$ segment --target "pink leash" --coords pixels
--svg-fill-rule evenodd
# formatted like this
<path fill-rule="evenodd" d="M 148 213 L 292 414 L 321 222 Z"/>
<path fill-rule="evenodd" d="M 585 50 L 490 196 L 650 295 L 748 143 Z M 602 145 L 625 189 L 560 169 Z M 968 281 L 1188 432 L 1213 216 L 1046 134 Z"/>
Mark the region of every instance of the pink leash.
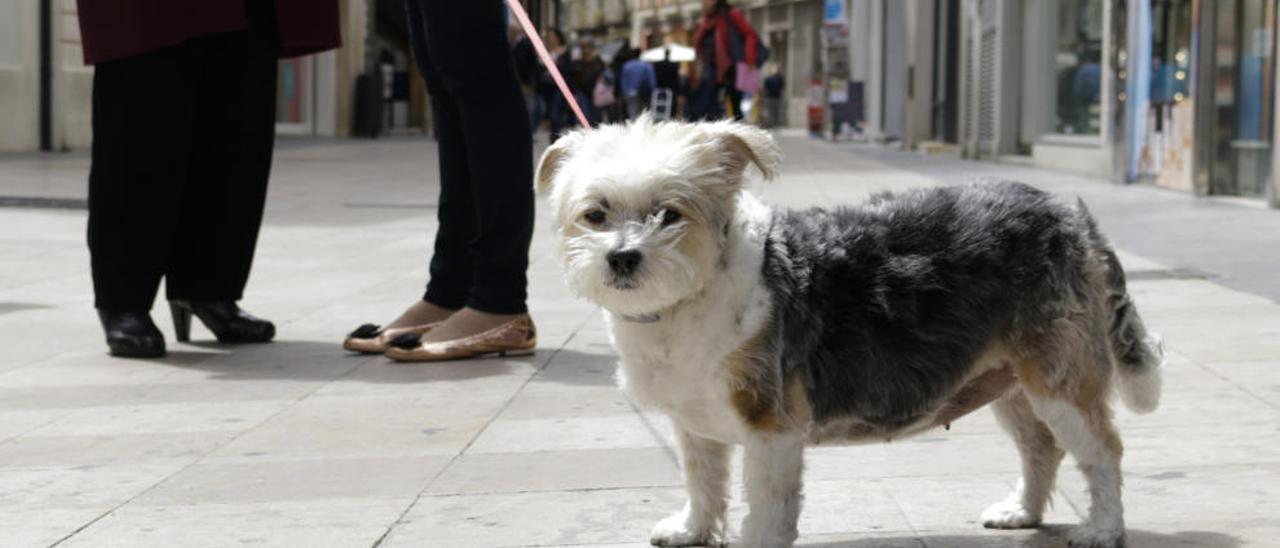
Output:
<path fill-rule="evenodd" d="M 519 0 L 507 0 L 507 4 L 516 17 L 528 38 L 535 48 L 545 66 L 573 111 L 582 127 L 591 127 L 573 95 L 570 91 L 556 64 L 521 4 Z"/>

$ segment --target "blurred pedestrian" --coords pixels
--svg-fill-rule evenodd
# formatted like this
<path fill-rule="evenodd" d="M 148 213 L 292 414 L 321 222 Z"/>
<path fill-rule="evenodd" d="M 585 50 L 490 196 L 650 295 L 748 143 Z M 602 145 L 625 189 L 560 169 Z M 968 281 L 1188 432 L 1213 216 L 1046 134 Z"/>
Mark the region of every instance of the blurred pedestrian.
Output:
<path fill-rule="evenodd" d="M 165 340 L 149 314 L 162 277 L 179 341 L 189 339 L 190 317 L 194 314 L 224 343 L 267 342 L 275 336 L 274 324 L 247 314 L 237 306 L 248 279 L 262 217 L 275 137 L 278 59 L 335 48 L 340 42 L 336 0 L 209 0 L 195 3 L 142 0 L 77 0 L 85 62 L 95 66 L 92 105 L 93 144 L 89 183 L 88 241 L 96 306 L 112 355 L 131 357 L 161 357 L 165 352 Z"/>
<path fill-rule="evenodd" d="M 648 107 L 653 92 L 657 87 L 655 71 L 651 64 L 640 59 L 641 52 L 637 49 L 628 50 L 628 60 L 623 64 L 620 79 L 621 89 L 625 104 L 627 117 L 633 120 L 639 116 L 641 112 Z"/>
<path fill-rule="evenodd" d="M 697 72 L 690 82 L 695 88 L 693 99 L 696 103 L 693 114 L 696 118 L 707 119 L 716 118 L 723 111 L 721 107 L 727 98 L 733 119 L 740 120 L 744 118 L 741 109 L 742 93 L 736 86 L 736 63 L 744 62 L 753 67 L 757 66 L 758 43 L 756 33 L 739 10 L 730 6 L 727 0 L 702 0 L 703 18 L 694 33 L 693 43 L 697 53 Z"/>
<path fill-rule="evenodd" d="M 579 42 L 579 53 L 573 61 L 571 71 L 572 90 L 579 105 L 583 110 L 588 122 L 594 126 L 600 123 L 600 112 L 596 105 L 595 94 L 596 87 L 605 71 L 606 67 L 603 61 L 596 52 L 594 42 L 589 39 L 584 39 Z"/>
<path fill-rule="evenodd" d="M 537 93 L 541 104 L 544 108 L 544 115 L 548 122 L 550 134 L 550 142 L 555 142 L 563 131 L 568 120 L 569 108 L 547 68 L 540 63 L 537 69 Z M 571 63 L 571 56 L 564 39 L 563 33 L 557 28 L 551 28 L 543 31 L 543 40 L 559 71 L 563 75 L 570 75 Z M 533 125 L 535 131 L 540 122 L 540 117 L 538 122 Z"/>
<path fill-rule="evenodd" d="M 440 190 L 437 212 L 439 221 L 425 294 L 385 328 L 370 324 L 362 325 L 345 340 L 345 349 L 369 353 L 382 352 L 398 361 L 431 361 L 494 354 L 529 353 L 536 344 L 535 329 L 526 309 L 528 253 L 533 228 L 532 141 L 527 112 L 505 36 L 506 12 L 502 0 L 474 0 L 462 1 L 406 0 L 411 43 L 432 100 L 439 154 Z"/>
<path fill-rule="evenodd" d="M 782 126 L 782 102 L 785 86 L 785 79 L 776 63 L 770 63 L 765 72 L 769 75 L 764 78 L 762 85 L 764 120 L 764 127 L 770 128 Z"/>

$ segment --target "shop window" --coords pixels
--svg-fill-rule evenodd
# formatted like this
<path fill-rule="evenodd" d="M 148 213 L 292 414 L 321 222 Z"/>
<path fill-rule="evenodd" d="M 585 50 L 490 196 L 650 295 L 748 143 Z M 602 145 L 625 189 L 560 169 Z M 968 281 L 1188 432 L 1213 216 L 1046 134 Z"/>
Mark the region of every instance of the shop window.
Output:
<path fill-rule="evenodd" d="M 1058 4 L 1057 41 L 1054 58 L 1057 98 L 1054 108 L 1054 132 L 1063 134 L 1086 135 L 1099 135 L 1101 127 L 1101 105 L 1103 18 L 1104 3 L 1100 0 L 1060 0 Z"/>
<path fill-rule="evenodd" d="M 1222 1 L 1216 5 L 1213 45 L 1215 49 L 1212 92 L 1211 143 L 1213 156 L 1210 160 L 1211 182 L 1209 191 L 1214 194 L 1259 196 L 1263 194 L 1270 174 L 1274 99 L 1274 61 L 1272 54 L 1276 9 L 1276 0 L 1237 0 L 1233 2 Z"/>
<path fill-rule="evenodd" d="M 1163 0 L 1152 4 L 1152 69 L 1150 99 L 1153 108 L 1160 108 L 1179 103 L 1190 96 L 1192 49 L 1191 29 L 1192 25 L 1192 2 L 1188 0 Z"/>

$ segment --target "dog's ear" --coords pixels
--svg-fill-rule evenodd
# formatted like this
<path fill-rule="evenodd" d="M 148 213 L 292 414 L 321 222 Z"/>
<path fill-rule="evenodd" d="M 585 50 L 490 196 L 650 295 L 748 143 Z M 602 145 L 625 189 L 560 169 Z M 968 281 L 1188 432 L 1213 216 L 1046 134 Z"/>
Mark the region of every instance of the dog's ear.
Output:
<path fill-rule="evenodd" d="M 546 193 L 550 188 L 552 180 L 556 173 L 576 148 L 581 140 L 582 134 L 575 131 L 563 135 L 544 151 L 535 170 L 535 188 L 537 192 Z"/>
<path fill-rule="evenodd" d="M 729 122 L 716 124 L 716 138 L 721 142 L 722 152 L 722 162 L 729 171 L 740 174 L 749 165 L 755 165 L 767 181 L 776 177 L 781 159 L 781 150 L 770 133 L 757 127 L 740 123 Z"/>

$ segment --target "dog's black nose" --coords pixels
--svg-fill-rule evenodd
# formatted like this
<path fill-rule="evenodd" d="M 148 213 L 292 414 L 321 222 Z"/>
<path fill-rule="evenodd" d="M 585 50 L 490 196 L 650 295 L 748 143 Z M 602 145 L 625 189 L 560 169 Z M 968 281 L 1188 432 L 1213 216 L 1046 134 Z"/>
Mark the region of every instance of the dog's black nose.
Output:
<path fill-rule="evenodd" d="M 632 249 L 630 250 L 617 250 L 609 252 L 607 256 L 607 261 L 612 271 L 617 274 L 624 276 L 633 274 L 642 260 L 642 255 L 640 251 Z"/>

